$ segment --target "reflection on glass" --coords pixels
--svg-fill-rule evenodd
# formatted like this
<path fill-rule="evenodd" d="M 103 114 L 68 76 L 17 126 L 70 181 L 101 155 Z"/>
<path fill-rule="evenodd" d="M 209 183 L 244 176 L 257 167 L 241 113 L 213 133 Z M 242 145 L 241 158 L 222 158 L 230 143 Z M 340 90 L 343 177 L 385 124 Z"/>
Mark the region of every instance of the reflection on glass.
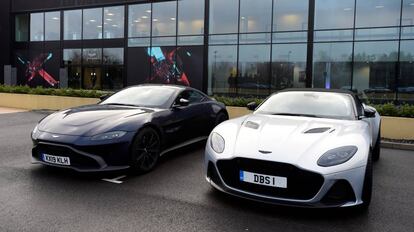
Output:
<path fill-rule="evenodd" d="M 352 30 L 332 30 L 328 31 L 315 31 L 314 40 L 315 42 L 330 41 L 352 41 L 353 39 L 353 35 L 354 31 Z"/>
<path fill-rule="evenodd" d="M 15 20 L 15 41 L 18 42 L 24 42 L 28 41 L 29 35 L 29 15 L 27 14 L 19 14 L 21 15 L 16 15 Z"/>
<path fill-rule="evenodd" d="M 383 42 L 355 42 L 354 62 L 353 89 L 357 89 L 363 98 L 367 98 L 371 100 L 393 100 L 395 97 L 394 91 L 395 87 L 396 67 L 398 56 L 398 41 L 385 41 Z"/>
<path fill-rule="evenodd" d="M 398 83 L 398 99 L 401 100 L 411 102 L 409 103 L 414 104 L 414 47 L 414 40 L 410 41 L 401 41 L 400 66 L 400 77 Z"/>
<path fill-rule="evenodd" d="M 179 36 L 177 41 L 177 45 L 203 45 L 204 43 L 204 36 Z"/>
<path fill-rule="evenodd" d="M 315 29 L 327 29 L 348 28 L 352 28 L 354 24 L 354 9 L 355 0 L 315 0 Z"/>
<path fill-rule="evenodd" d="M 238 16 L 239 0 L 210 0 L 210 17 L 209 28 L 210 34 L 231 33 L 238 33 Z"/>
<path fill-rule="evenodd" d="M 171 2 L 154 3 L 153 6 L 153 10 L 152 15 L 153 13 L 152 24 L 152 36 L 175 36 L 176 34 L 176 12 L 177 2 L 175 1 L 169 1 Z"/>
<path fill-rule="evenodd" d="M 279 32 L 277 33 L 273 33 L 273 43 L 284 43 L 303 42 L 307 42 L 307 32 Z"/>
<path fill-rule="evenodd" d="M 117 6 L 115 7 L 108 7 L 104 8 L 104 38 L 109 39 L 119 38 L 123 38 L 124 36 L 124 13 L 125 9 L 124 6 Z"/>
<path fill-rule="evenodd" d="M 102 8 L 94 8 L 92 9 L 87 9 L 83 10 L 83 39 L 101 39 L 102 37 Z"/>
<path fill-rule="evenodd" d="M 271 81 L 273 90 L 296 87 L 294 88 L 304 88 L 306 84 L 306 68 L 307 48 L 307 44 L 274 44 L 272 50 L 272 77 Z"/>
<path fill-rule="evenodd" d="M 81 60 L 82 58 L 81 53 L 81 49 L 64 49 L 63 52 L 63 60 L 65 65 L 77 65 L 81 64 Z"/>
<path fill-rule="evenodd" d="M 392 26 L 396 26 L 400 25 L 400 16 L 401 2 L 400 0 L 396 1 L 392 1 L 388 0 L 389 1 L 379 0 L 358 0 L 356 8 L 356 27 L 371 27 Z"/>
<path fill-rule="evenodd" d="M 204 33 L 204 10 L 205 0 L 179 0 L 178 3 L 178 35 L 200 35 Z"/>
<path fill-rule="evenodd" d="M 60 40 L 60 12 L 58 11 L 54 12 L 46 12 L 45 15 L 45 41 L 53 41 Z"/>
<path fill-rule="evenodd" d="M 402 18 L 402 25 L 414 25 L 414 0 L 403 0 Z"/>
<path fill-rule="evenodd" d="M 240 33 L 257 32 L 271 32 L 272 6 L 272 0 L 260 0 L 260 3 L 257 2 L 257 0 L 240 0 Z"/>
<path fill-rule="evenodd" d="M 136 5 L 130 5 L 129 8 L 128 22 L 129 24 L 128 36 L 131 37 L 148 37 L 150 36 L 151 24 L 151 4 L 138 4 Z"/>
<path fill-rule="evenodd" d="M 237 76 L 237 46 L 209 46 L 208 77 L 208 95 L 221 94 L 236 94 Z"/>
<path fill-rule="evenodd" d="M 68 11 L 64 11 L 64 40 L 79 40 L 81 39 L 82 27 L 82 11 L 80 10 L 72 10 Z"/>
<path fill-rule="evenodd" d="M 351 89 L 352 45 L 352 43 L 315 43 L 314 46 L 313 63 L 313 87 L 317 88 L 336 89 Z"/>
<path fill-rule="evenodd" d="M 375 29 L 357 29 L 355 32 L 355 40 L 388 40 L 399 39 L 400 28 L 377 28 Z"/>
<path fill-rule="evenodd" d="M 90 67 L 84 67 L 83 70 L 83 76 L 82 74 L 83 80 L 83 87 L 81 88 L 88 89 L 102 89 L 102 70 L 100 67 L 96 67 L 92 66 Z"/>
<path fill-rule="evenodd" d="M 123 88 L 124 87 L 123 80 L 123 67 L 121 66 L 108 66 L 104 68 L 104 71 L 102 79 L 102 89 L 107 90 L 119 90 Z"/>
<path fill-rule="evenodd" d="M 271 43 L 271 33 L 255 33 L 253 34 L 240 34 L 239 37 L 239 43 L 242 44 L 248 44 L 267 43 Z"/>
<path fill-rule="evenodd" d="M 128 39 L 128 47 L 149 47 L 150 45 L 151 39 L 149 38 L 135 38 L 133 39 Z"/>
<path fill-rule="evenodd" d="M 402 39 L 414 39 L 414 27 L 402 27 L 401 30 L 402 35 L 401 36 Z"/>
<path fill-rule="evenodd" d="M 30 15 L 30 41 L 44 41 L 44 13 L 33 13 L 31 14 Z"/>
<path fill-rule="evenodd" d="M 102 62 L 102 49 L 98 48 L 89 48 L 87 49 L 83 49 L 82 58 L 83 56 L 83 64 L 101 64 Z"/>
<path fill-rule="evenodd" d="M 239 94 L 258 96 L 263 95 L 268 95 L 270 90 L 269 80 L 270 72 L 269 74 L 270 56 L 270 45 L 239 45 L 239 75 L 237 79 L 237 84 Z"/>
<path fill-rule="evenodd" d="M 273 19 L 273 31 L 282 31 L 303 30 L 308 30 L 308 0 L 274 0 Z"/>
<path fill-rule="evenodd" d="M 103 51 L 103 64 L 114 65 L 121 65 L 123 64 L 124 56 L 124 49 L 122 48 L 104 48 Z"/>
<path fill-rule="evenodd" d="M 225 45 L 232 44 L 237 44 L 238 38 L 237 34 L 231 34 L 229 35 L 210 35 L 209 38 L 209 44 Z"/>
<path fill-rule="evenodd" d="M 176 37 L 153 37 L 152 40 L 152 46 L 175 46 L 176 44 Z"/>

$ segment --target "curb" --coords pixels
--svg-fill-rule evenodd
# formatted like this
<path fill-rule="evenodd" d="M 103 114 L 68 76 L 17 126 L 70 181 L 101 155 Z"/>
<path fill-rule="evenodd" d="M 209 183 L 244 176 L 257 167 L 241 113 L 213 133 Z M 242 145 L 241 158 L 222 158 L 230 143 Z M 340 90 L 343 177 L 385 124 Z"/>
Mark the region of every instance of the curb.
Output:
<path fill-rule="evenodd" d="M 396 149 L 403 150 L 407 150 L 414 151 L 414 144 L 399 143 L 384 141 L 381 142 L 381 147 L 384 148 Z"/>

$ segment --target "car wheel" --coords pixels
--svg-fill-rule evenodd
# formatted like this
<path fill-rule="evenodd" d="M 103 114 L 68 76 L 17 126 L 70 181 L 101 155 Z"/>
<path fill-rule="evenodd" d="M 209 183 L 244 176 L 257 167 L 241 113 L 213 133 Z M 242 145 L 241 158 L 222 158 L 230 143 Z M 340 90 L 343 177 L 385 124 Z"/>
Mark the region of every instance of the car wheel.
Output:
<path fill-rule="evenodd" d="M 372 153 L 370 153 L 368 159 L 365 173 L 364 180 L 362 195 L 362 198 L 361 196 L 363 203 L 358 207 L 362 210 L 367 210 L 370 204 L 372 196 L 373 175 L 372 158 Z"/>
<path fill-rule="evenodd" d="M 137 135 L 134 140 L 131 151 L 131 166 L 135 172 L 140 173 L 145 173 L 151 171 L 157 164 L 160 152 L 161 144 L 160 136 L 158 134 L 154 129 L 148 127 L 141 130 Z"/>
<path fill-rule="evenodd" d="M 224 113 L 223 112 L 219 112 L 216 117 L 216 119 L 215 126 L 216 126 L 225 121 L 228 120 L 228 116 Z"/>
<path fill-rule="evenodd" d="M 374 162 L 379 160 L 380 156 L 381 140 L 381 132 L 379 131 L 378 135 L 373 151 L 372 155 L 372 159 Z"/>

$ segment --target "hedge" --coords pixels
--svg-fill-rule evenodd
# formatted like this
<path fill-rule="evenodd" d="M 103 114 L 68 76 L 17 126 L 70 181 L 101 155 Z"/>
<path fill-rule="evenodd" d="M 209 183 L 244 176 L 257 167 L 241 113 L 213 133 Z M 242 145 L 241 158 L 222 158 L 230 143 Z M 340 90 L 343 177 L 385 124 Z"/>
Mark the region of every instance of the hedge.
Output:
<path fill-rule="evenodd" d="M 78 89 L 64 88 L 46 88 L 40 87 L 32 88 L 28 86 L 10 86 L 0 85 L 0 93 L 9 93 L 28 94 L 43 95 L 66 96 L 73 97 L 94 98 L 98 98 L 104 95 L 114 93 L 109 91 L 93 90 Z M 396 105 L 392 103 L 388 103 L 384 104 L 378 105 L 373 105 L 382 116 L 388 116 L 403 117 L 414 118 L 414 105 L 405 104 L 403 105 Z M 222 96 L 213 96 L 217 101 L 222 102 L 227 106 L 234 106 L 245 107 L 248 103 L 253 102 L 260 104 L 264 99 L 260 98 L 231 97 Z"/>

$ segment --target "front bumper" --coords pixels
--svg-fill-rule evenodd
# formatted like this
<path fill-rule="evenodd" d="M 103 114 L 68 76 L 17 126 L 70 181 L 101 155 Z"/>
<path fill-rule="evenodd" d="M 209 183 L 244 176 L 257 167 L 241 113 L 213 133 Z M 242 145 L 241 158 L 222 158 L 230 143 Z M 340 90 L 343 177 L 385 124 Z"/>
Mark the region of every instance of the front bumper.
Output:
<path fill-rule="evenodd" d="M 362 203 L 361 195 L 365 172 L 365 166 L 330 174 L 321 174 L 302 169 L 293 165 L 267 161 L 244 159 L 246 158 L 234 157 L 226 160 L 218 159 L 213 155 L 209 154 L 210 149 L 206 149 L 205 170 L 205 175 L 207 180 L 212 186 L 221 191 L 229 194 L 248 199 L 267 203 L 300 207 L 319 208 L 346 207 L 355 206 Z M 235 172 L 240 170 L 249 171 L 257 173 L 271 175 L 288 176 L 288 188 L 286 191 L 272 187 L 263 187 L 255 184 L 241 183 Z M 240 160 L 247 160 L 247 162 L 240 162 Z M 230 165 L 223 165 L 223 161 Z M 254 165 L 247 165 L 252 162 Z M 304 188 L 299 187 L 304 184 Z M 309 175 L 313 177 L 305 177 Z"/>
<path fill-rule="evenodd" d="M 107 141 L 92 141 L 87 137 L 49 134 L 51 133 L 42 132 L 39 137 L 32 141 L 34 145 L 32 149 L 31 159 L 33 164 L 39 163 L 42 164 L 62 168 L 71 169 L 80 172 L 89 172 L 110 171 L 121 170 L 129 168 L 129 149 L 134 133 L 127 133 L 126 135 L 119 139 Z M 43 160 L 43 154 L 64 157 L 69 157 L 71 162 L 70 166 L 48 163 Z"/>

